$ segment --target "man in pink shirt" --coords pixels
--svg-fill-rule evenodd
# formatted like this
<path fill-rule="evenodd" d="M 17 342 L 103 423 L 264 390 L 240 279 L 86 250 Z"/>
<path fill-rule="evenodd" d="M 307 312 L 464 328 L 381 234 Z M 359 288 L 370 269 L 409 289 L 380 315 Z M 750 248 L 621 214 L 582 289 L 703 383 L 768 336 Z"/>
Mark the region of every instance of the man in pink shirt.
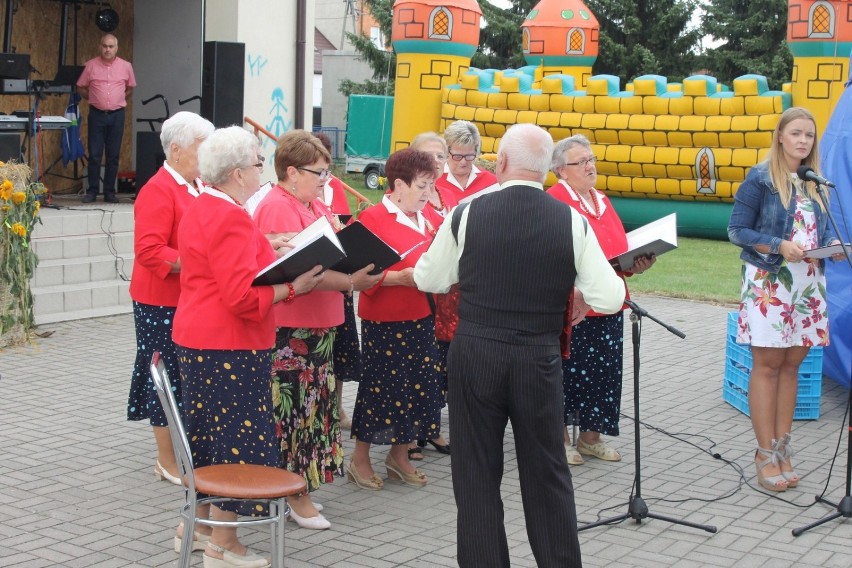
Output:
<path fill-rule="evenodd" d="M 118 46 L 117 38 L 112 33 L 101 36 L 99 49 L 100 55 L 86 62 L 85 67 L 77 83 L 78 91 L 82 97 L 88 100 L 90 105 L 88 128 L 88 185 L 87 192 L 83 199 L 84 204 L 94 202 L 100 187 L 100 169 L 102 157 L 106 151 L 106 163 L 103 182 L 104 202 L 118 203 L 115 191 L 122 137 L 124 128 L 126 100 L 136 85 L 132 64 L 117 56 Z"/>

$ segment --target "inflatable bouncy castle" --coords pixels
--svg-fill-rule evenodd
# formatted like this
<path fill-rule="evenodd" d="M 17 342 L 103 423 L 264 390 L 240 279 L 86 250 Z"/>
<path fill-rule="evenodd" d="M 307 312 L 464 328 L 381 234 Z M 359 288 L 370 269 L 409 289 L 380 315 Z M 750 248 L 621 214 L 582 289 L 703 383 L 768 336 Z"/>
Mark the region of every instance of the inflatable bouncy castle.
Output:
<path fill-rule="evenodd" d="M 770 86 L 762 75 L 744 75 L 725 86 L 709 75 L 693 75 L 677 83 L 657 75 L 640 76 L 623 86 L 615 76 L 591 74 L 598 52 L 599 25 L 594 15 L 581 0 L 542 0 L 530 11 L 522 25 L 525 68 L 500 70 L 470 68 L 470 60 L 478 47 L 482 13 L 477 0 L 395 0 L 392 39 L 397 56 L 396 85 L 391 150 L 403 148 L 421 131 L 443 131 L 448 123 L 464 118 L 479 127 L 483 152 L 495 152 L 506 127 L 529 121 L 547 129 L 556 141 L 579 132 L 589 137 L 598 160 L 598 188 L 607 193 L 628 229 L 677 211 L 680 235 L 725 239 L 733 197 L 749 169 L 764 158 L 780 114 L 791 106 L 805 106 L 816 116 L 818 131 L 825 134 L 823 170 L 847 192 L 832 195 L 832 207 L 847 241 L 851 238 L 843 223 L 851 221 L 852 161 L 852 95 L 844 90 L 852 47 L 852 1 L 789 0 L 787 42 L 795 61 L 790 83 Z M 848 265 L 828 263 L 833 345 L 825 351 L 826 374 L 848 386 L 852 353 L 852 312 L 849 289 L 852 279 Z"/>
<path fill-rule="evenodd" d="M 636 226 L 677 211 L 681 234 L 724 239 L 734 193 L 750 167 L 763 159 L 779 116 L 789 106 L 805 106 L 815 113 L 821 133 L 840 94 L 847 74 L 852 28 L 852 2 L 789 1 L 788 43 L 794 55 L 793 81 L 773 90 L 762 75 L 744 75 L 728 86 L 707 75 L 694 75 L 676 84 L 657 74 L 638 77 L 622 88 L 617 77 L 591 74 L 598 51 L 598 21 L 581 0 L 541 0 L 522 23 L 525 68 L 501 70 L 470 68 L 470 59 L 478 45 L 481 11 L 476 0 L 397 0 L 394 5 L 393 45 L 397 53 L 396 86 L 392 149 L 404 148 L 416 134 L 427 130 L 442 131 L 450 121 L 469 120 L 480 129 L 483 153 L 494 152 L 506 127 L 519 122 L 532 122 L 549 130 L 555 141 L 580 132 L 590 138 L 598 160 L 599 188 L 609 194 L 627 227 Z"/>

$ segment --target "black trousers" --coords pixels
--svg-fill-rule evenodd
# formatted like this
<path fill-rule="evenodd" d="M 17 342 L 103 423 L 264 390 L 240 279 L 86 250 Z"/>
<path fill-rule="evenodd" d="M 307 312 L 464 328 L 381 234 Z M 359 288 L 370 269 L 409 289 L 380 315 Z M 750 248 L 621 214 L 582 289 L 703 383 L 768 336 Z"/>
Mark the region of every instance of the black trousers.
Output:
<path fill-rule="evenodd" d="M 106 153 L 106 163 L 104 172 L 103 187 L 104 195 L 114 195 L 116 191 L 116 183 L 125 118 L 125 109 L 121 108 L 113 111 L 106 112 L 90 106 L 88 129 L 88 144 L 89 152 L 87 193 L 97 195 L 100 187 L 100 172 L 102 156 Z"/>
<path fill-rule="evenodd" d="M 450 434 L 453 447 L 452 466 L 453 489 L 458 510 L 457 525 L 458 562 L 460 567 L 502 568 L 510 566 L 500 488 L 504 465 L 503 440 L 507 421 L 512 420 L 521 492 L 529 541 L 538 567 L 573 568 L 582 566 L 572 481 L 563 444 L 562 368 L 559 347 L 514 345 L 483 338 L 457 334 L 451 344 L 448 356 Z"/>

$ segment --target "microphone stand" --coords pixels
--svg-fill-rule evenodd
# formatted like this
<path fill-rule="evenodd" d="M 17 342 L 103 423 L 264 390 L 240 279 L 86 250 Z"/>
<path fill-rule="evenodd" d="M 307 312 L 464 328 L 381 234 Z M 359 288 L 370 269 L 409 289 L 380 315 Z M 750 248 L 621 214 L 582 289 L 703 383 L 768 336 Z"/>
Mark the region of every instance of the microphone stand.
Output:
<path fill-rule="evenodd" d="M 847 404 L 848 425 L 847 436 L 847 454 L 846 473 L 845 494 L 837 504 L 823 498 L 819 495 L 815 496 L 815 502 L 821 502 L 834 507 L 836 511 L 810 524 L 792 530 L 792 536 L 798 536 L 811 529 L 838 518 L 852 518 L 852 415 L 849 411 L 852 406 L 852 373 L 850 373 L 850 386 Z M 817 184 L 817 190 L 822 201 L 823 207 L 836 234 L 840 240 L 847 262 L 852 268 L 852 259 L 849 248 L 845 244 L 836 222 L 828 206 L 827 199 L 821 184 Z"/>
<path fill-rule="evenodd" d="M 651 513 L 641 494 L 641 467 L 639 395 L 639 376 L 640 362 L 639 353 L 642 317 L 647 317 L 681 339 L 685 338 L 685 334 L 677 329 L 662 322 L 630 300 L 624 301 L 631 309 L 630 319 L 632 323 L 631 328 L 633 351 L 634 422 L 634 444 L 635 466 L 634 481 L 636 490 L 630 499 L 627 512 L 617 516 L 580 526 L 577 531 L 581 531 L 599 526 L 620 522 L 627 519 L 634 519 L 638 525 L 644 519 L 648 518 L 662 520 L 667 522 L 699 529 L 715 534 L 718 530 L 715 526 L 699 524 Z"/>

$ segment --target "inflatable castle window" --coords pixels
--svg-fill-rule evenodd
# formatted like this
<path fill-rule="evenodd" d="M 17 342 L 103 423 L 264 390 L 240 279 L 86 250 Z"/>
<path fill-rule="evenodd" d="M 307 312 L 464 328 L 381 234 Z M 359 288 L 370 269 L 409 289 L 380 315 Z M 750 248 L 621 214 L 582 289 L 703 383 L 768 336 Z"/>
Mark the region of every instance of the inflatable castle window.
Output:
<path fill-rule="evenodd" d="M 439 7 L 434 9 L 430 16 L 429 22 L 430 34 L 430 39 L 450 40 L 452 36 L 452 15 L 445 7 Z"/>
<path fill-rule="evenodd" d="M 835 12 L 833 6 L 828 2 L 822 1 L 814 3 L 809 12 L 809 28 L 810 30 L 809 37 L 814 38 L 832 38 L 835 24 Z"/>

